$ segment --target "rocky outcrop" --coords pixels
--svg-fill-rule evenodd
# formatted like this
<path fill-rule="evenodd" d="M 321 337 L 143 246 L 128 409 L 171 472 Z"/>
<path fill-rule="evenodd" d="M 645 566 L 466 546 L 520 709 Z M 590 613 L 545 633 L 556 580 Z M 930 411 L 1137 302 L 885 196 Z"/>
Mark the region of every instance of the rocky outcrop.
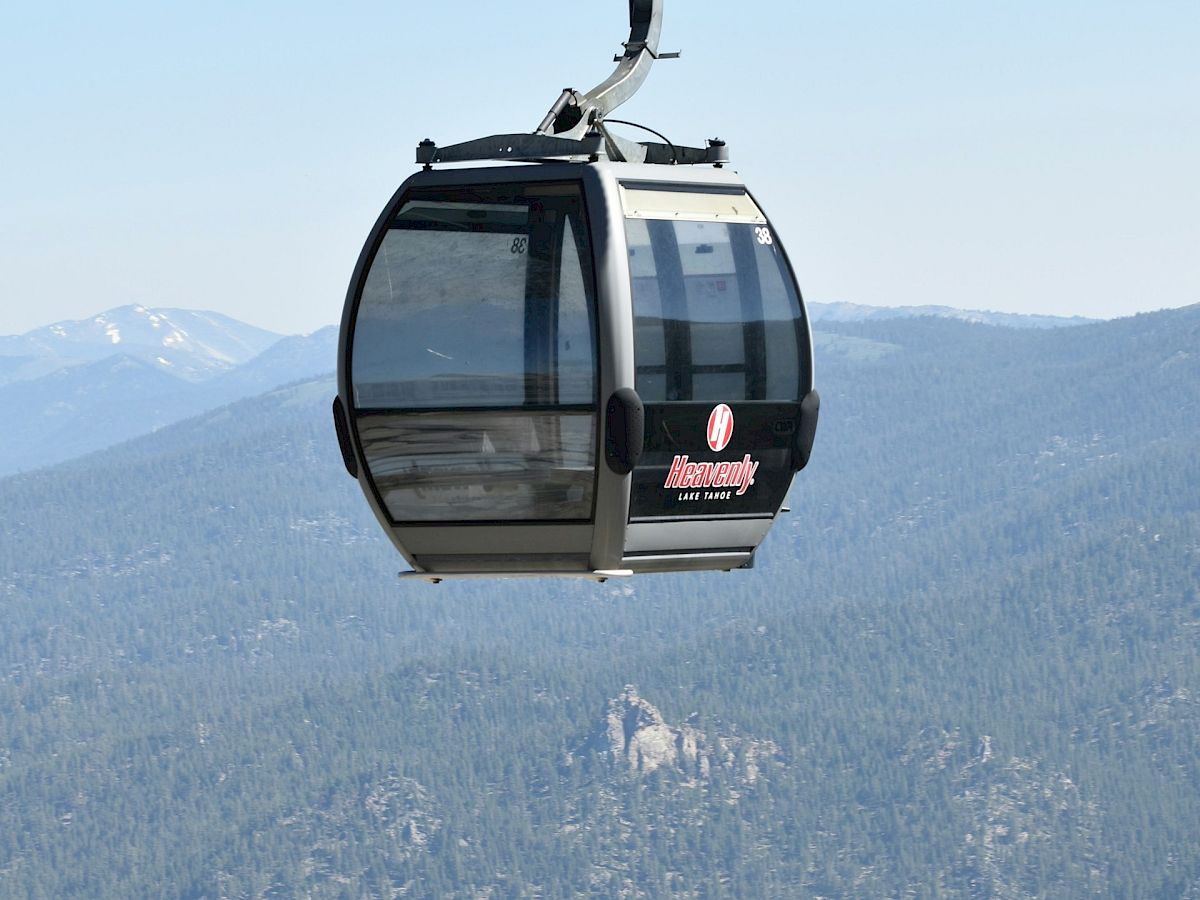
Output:
<path fill-rule="evenodd" d="M 766 764 L 779 762 L 779 747 L 772 741 L 751 739 L 735 735 L 708 735 L 694 724 L 694 717 L 676 726 L 668 723 L 658 708 L 640 696 L 635 686 L 627 685 L 621 693 L 607 702 L 602 721 L 594 733 L 568 759 L 568 765 L 581 761 L 606 760 L 611 767 L 637 776 L 657 772 L 674 774 L 689 782 L 706 782 L 718 768 L 734 776 L 735 781 L 752 784 L 760 777 Z"/>
<path fill-rule="evenodd" d="M 918 767 L 927 786 L 937 784 L 946 788 L 962 823 L 963 839 L 941 877 L 948 882 L 965 878 L 982 896 L 1017 899 L 1039 894 L 1038 881 L 1030 875 L 1038 870 L 1053 883 L 1076 885 L 1081 894 L 1106 895 L 1105 868 L 1099 848 L 1101 841 L 1101 810 L 1065 772 L 1056 770 L 1037 759 L 1005 754 L 991 735 L 965 736 L 960 729 L 926 728 L 910 741 L 899 754 L 902 765 Z M 1085 851 L 1067 859 L 1043 851 L 1068 837 Z"/>
<path fill-rule="evenodd" d="M 608 701 L 605 715 L 604 734 L 605 747 L 615 762 L 625 762 L 633 772 L 650 772 L 665 766 L 690 770 L 708 761 L 700 757 L 699 746 L 703 736 L 693 726 L 686 724 L 676 727 L 667 724 L 659 710 L 639 695 L 633 686 L 627 686 L 621 695 Z"/>
<path fill-rule="evenodd" d="M 305 896 L 315 898 L 346 896 L 349 884 L 361 883 L 368 875 L 355 848 L 371 847 L 371 859 L 389 871 L 397 871 L 428 850 L 430 842 L 443 828 L 443 820 L 429 791 L 416 780 L 391 772 L 358 784 L 347 784 L 330 796 L 320 808 L 305 806 L 268 827 L 272 830 L 282 829 L 291 834 L 294 844 L 305 849 L 300 865 Z"/>

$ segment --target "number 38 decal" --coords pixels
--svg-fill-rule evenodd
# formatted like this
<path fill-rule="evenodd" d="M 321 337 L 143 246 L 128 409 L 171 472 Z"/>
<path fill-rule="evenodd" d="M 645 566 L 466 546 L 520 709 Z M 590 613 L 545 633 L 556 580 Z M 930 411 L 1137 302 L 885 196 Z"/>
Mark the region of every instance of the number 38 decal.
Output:
<path fill-rule="evenodd" d="M 758 243 L 762 245 L 767 245 L 769 246 L 773 244 L 773 239 L 769 228 L 765 227 L 755 227 L 754 231 Z"/>

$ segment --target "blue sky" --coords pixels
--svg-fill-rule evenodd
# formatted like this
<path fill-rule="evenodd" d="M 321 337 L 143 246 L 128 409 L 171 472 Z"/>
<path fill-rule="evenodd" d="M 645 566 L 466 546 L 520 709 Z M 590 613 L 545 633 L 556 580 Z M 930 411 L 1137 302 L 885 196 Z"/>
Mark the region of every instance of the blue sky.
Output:
<path fill-rule="evenodd" d="M 720 135 L 788 246 L 807 299 L 887 305 L 930 303 L 1014 311 L 1109 317 L 1200 302 L 1200 4 L 1192 0 L 955 2 L 731 3 L 667 0 L 662 49 L 683 49 L 682 60 L 658 63 L 641 93 L 618 113 L 689 144 Z M 281 332 L 306 332 L 337 321 L 356 252 L 387 197 L 410 172 L 414 144 L 426 135 L 446 144 L 496 132 L 532 130 L 563 86 L 587 89 L 606 76 L 627 27 L 623 0 L 576 4 L 531 0 L 521 3 L 215 3 L 185 6 L 114 2 L 11 5 L 0 29 L 4 124 L 0 192 L 0 333 L 11 333 L 129 303 L 214 309 Z"/>

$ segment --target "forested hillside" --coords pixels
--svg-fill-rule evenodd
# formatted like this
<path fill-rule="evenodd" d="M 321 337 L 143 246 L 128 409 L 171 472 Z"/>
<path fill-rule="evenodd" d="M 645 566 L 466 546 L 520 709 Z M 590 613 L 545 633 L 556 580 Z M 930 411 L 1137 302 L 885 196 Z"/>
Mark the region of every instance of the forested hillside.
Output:
<path fill-rule="evenodd" d="M 608 582 L 398 583 L 401 566 L 342 467 L 329 420 L 330 380 L 293 385 L 59 467 L 0 481 L 0 895 L 17 897 L 772 896 L 1200 896 L 1200 350 L 1200 307 L 1038 332 L 928 318 L 823 325 L 816 373 L 824 402 L 816 452 L 753 571 Z"/>

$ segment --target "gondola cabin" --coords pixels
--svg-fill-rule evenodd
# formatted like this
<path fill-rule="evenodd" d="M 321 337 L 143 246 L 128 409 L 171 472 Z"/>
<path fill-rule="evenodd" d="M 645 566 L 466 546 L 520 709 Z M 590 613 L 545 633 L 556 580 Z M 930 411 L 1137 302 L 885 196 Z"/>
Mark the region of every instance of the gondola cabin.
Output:
<path fill-rule="evenodd" d="M 611 132 L 608 114 L 638 90 L 658 53 L 663 0 L 629 0 L 630 36 L 613 75 L 588 93 L 565 89 L 533 134 L 497 135 L 443 148 L 424 140 L 416 151 L 423 169 L 408 179 L 388 203 L 361 251 L 342 316 L 335 423 L 346 467 L 359 481 L 380 523 L 419 577 L 534 575 L 611 575 L 746 567 L 781 510 L 794 473 L 806 465 L 811 451 L 820 401 L 813 387 L 811 334 L 798 288 L 778 235 L 761 206 L 727 165 L 727 147 L 716 139 L 703 148 L 630 141 Z"/>
<path fill-rule="evenodd" d="M 419 172 L 404 184 L 385 209 L 361 254 L 343 315 L 339 378 L 343 449 L 378 518 L 416 572 L 427 574 L 616 574 L 694 569 L 729 569 L 746 565 L 778 515 L 794 473 L 805 464 L 812 442 L 801 405 L 812 389 L 811 336 L 799 292 L 778 235 L 738 177 L 727 169 L 566 162 Z"/>

